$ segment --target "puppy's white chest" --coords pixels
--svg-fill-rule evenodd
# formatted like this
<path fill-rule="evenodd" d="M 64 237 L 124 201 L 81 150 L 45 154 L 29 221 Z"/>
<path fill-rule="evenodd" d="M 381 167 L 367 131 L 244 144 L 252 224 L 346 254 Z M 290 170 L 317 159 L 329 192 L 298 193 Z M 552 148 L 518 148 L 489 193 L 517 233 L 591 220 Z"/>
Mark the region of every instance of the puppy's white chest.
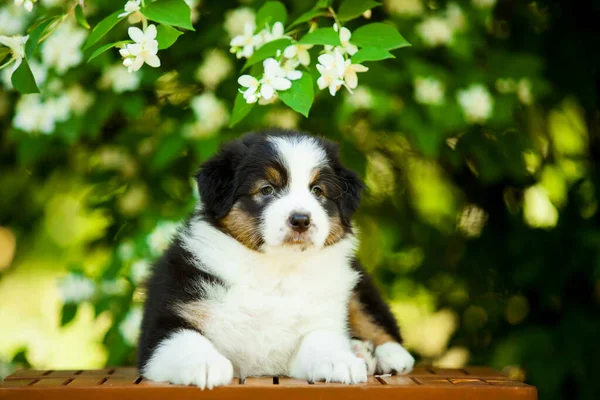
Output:
<path fill-rule="evenodd" d="M 331 270 L 338 270 L 337 277 L 327 273 L 317 273 L 317 269 L 299 270 L 289 274 L 249 274 L 228 287 L 216 287 L 212 289 L 207 302 L 206 317 L 204 324 L 204 335 L 212 341 L 219 351 L 231 360 L 239 376 L 287 374 L 290 360 L 294 354 L 302 337 L 315 330 L 325 330 L 345 332 L 345 311 L 355 279 L 354 275 L 347 266 L 329 266 Z"/>

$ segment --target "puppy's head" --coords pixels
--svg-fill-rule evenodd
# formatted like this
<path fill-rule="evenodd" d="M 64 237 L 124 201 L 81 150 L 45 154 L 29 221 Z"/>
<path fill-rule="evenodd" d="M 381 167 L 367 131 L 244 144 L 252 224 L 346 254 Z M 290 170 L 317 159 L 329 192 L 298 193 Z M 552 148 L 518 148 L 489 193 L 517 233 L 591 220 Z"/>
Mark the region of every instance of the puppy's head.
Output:
<path fill-rule="evenodd" d="M 325 140 L 294 132 L 275 131 L 264 134 L 248 134 L 241 139 L 224 145 L 213 158 L 204 163 L 196 176 L 202 203 L 201 213 L 208 221 L 253 250 L 267 251 L 271 248 L 284 247 L 302 249 L 332 245 L 352 232 L 351 217 L 359 205 L 363 184 L 355 173 L 344 168 L 339 159 L 337 145 Z"/>

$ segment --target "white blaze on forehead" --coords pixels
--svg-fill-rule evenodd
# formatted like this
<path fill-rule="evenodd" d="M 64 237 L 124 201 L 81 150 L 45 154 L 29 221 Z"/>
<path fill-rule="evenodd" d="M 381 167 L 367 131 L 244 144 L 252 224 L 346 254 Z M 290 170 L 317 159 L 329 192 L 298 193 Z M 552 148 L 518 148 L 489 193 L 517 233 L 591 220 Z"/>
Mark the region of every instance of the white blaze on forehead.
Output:
<path fill-rule="evenodd" d="M 288 173 L 288 186 L 291 191 L 302 189 L 308 189 L 315 169 L 326 164 L 327 158 L 325 151 L 314 138 L 308 137 L 270 137 L 268 140 L 274 144 L 280 160 L 286 168 Z"/>

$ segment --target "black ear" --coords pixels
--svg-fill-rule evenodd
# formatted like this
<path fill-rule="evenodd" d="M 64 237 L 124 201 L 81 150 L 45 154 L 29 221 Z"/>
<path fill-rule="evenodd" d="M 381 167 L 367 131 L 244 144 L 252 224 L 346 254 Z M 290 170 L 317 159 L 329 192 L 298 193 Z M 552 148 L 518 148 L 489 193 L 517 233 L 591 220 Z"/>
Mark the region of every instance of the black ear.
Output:
<path fill-rule="evenodd" d="M 341 194 L 338 200 L 338 205 L 340 212 L 340 217 L 343 225 L 349 228 L 351 225 L 351 218 L 360 205 L 361 195 L 365 185 L 357 173 L 344 167 L 339 157 L 339 146 L 335 143 L 329 141 L 325 141 L 324 145 L 328 157 L 333 167 L 341 189 Z"/>
<path fill-rule="evenodd" d="M 211 158 L 201 165 L 200 169 L 195 175 L 201 200 L 203 205 L 202 213 L 214 222 L 224 217 L 232 208 L 235 200 L 236 178 L 236 170 L 247 151 L 247 146 L 241 141 L 235 141 L 222 146 L 216 155 Z"/>

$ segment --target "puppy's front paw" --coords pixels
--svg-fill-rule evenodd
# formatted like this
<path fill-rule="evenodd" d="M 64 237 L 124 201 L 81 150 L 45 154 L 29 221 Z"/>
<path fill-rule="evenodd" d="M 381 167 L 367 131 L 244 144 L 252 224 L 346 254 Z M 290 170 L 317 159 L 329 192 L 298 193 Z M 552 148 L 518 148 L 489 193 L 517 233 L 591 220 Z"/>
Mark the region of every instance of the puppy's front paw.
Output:
<path fill-rule="evenodd" d="M 375 351 L 375 356 L 377 359 L 377 372 L 385 374 L 396 372 L 400 374 L 405 374 L 412 371 L 415 361 L 412 355 L 398 343 L 394 342 L 389 342 L 377 347 Z"/>
<path fill-rule="evenodd" d="M 329 355 L 324 355 L 299 365 L 296 371 L 292 371 L 292 376 L 301 379 L 305 379 L 311 382 L 323 381 L 328 382 L 336 382 L 348 384 L 353 384 L 366 382 L 367 378 L 367 366 L 364 360 L 355 356 L 351 353 L 340 352 Z"/>
<path fill-rule="evenodd" d="M 195 385 L 202 389 L 206 388 L 211 389 L 216 386 L 229 384 L 233 380 L 234 370 L 231 362 L 224 356 L 205 338 L 196 331 L 182 330 L 164 341 L 157 347 L 152 356 L 143 369 L 143 376 L 148 379 L 159 382 L 167 382 L 184 385 Z"/>

